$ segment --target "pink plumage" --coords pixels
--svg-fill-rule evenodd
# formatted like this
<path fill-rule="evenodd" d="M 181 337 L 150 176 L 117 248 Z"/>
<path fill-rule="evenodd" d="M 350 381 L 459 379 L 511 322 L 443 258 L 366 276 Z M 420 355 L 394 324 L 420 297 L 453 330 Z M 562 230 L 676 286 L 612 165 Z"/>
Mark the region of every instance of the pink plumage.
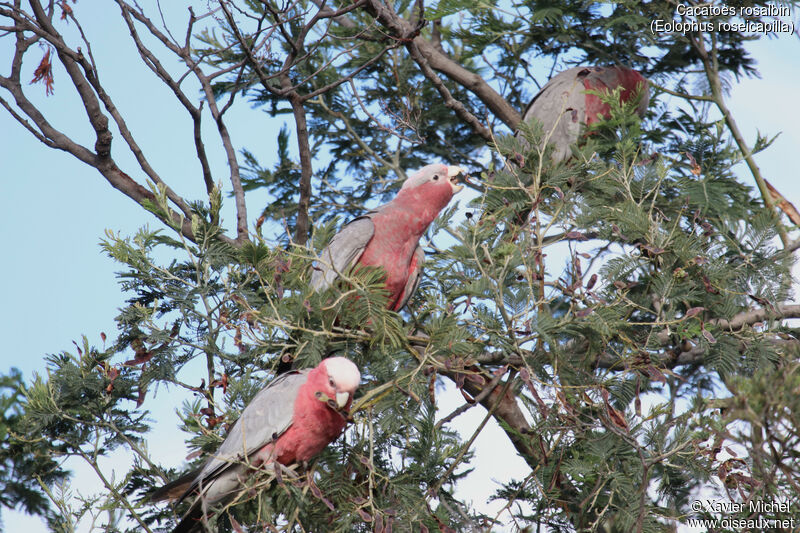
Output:
<path fill-rule="evenodd" d="M 321 259 L 312 274 L 311 285 L 317 292 L 330 286 L 340 275 L 350 273 L 360 265 L 381 267 L 386 271 L 385 286 L 389 294 L 387 307 L 396 311 L 404 307 L 418 286 L 424 255 L 418 241 L 433 221 L 461 187 L 455 183 L 456 176 L 464 171 L 460 168 L 438 163 L 423 168 L 406 180 L 398 194 L 392 201 L 349 222 L 333 238 L 321 255 Z"/>
<path fill-rule="evenodd" d="M 360 373 L 352 362 L 342 356 L 324 359 L 316 368 L 288 372 L 279 376 L 257 394 L 244 410 L 215 454 L 199 469 L 191 472 L 164 486 L 151 496 L 151 500 L 175 499 L 179 501 L 190 495 L 196 495 L 196 499 L 172 533 L 187 533 L 202 530 L 209 507 L 229 501 L 241 490 L 244 479 L 253 474 L 254 468 L 274 462 L 289 465 L 310 460 L 340 435 L 347 422 L 346 413 L 351 404 L 353 395 L 360 382 Z"/>
<path fill-rule="evenodd" d="M 559 73 L 550 80 L 533 99 L 523 115 L 523 121 L 528 122 L 535 119 L 541 122 L 547 142 L 554 147 L 552 157 L 554 161 L 560 161 L 572 156 L 570 146 L 580 140 L 580 133 L 584 125 L 590 125 L 610 115 L 610 106 L 602 101 L 600 97 L 590 91 L 609 92 L 621 87 L 620 102 L 628 102 L 639 96 L 636 112 L 641 116 L 645 114 L 649 101 L 648 81 L 637 71 L 623 66 L 610 67 L 575 67 Z"/>
<path fill-rule="evenodd" d="M 343 413 L 349 410 L 352 402 L 352 393 L 358 385 L 358 380 L 352 380 L 348 383 L 338 385 L 345 388 L 349 395 L 346 403 L 337 410 L 331 409 L 325 402 L 326 398 L 334 401 L 337 393 L 330 384 L 328 366 L 340 364 L 342 360 L 352 364 L 347 360 L 340 357 L 326 359 L 317 367 L 307 374 L 307 380 L 300 388 L 294 403 L 294 409 L 291 426 L 273 443 L 268 444 L 258 452 L 258 458 L 266 462 L 274 458 L 281 464 L 288 465 L 298 462 L 309 461 L 340 435 L 346 424 L 346 419 Z M 351 376 L 357 375 L 351 372 Z"/>

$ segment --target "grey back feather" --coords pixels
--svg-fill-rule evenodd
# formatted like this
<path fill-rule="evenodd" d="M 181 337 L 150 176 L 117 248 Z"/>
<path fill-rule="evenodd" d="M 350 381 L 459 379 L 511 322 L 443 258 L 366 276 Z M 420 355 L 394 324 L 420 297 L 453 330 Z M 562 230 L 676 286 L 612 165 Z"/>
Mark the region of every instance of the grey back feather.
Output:
<path fill-rule="evenodd" d="M 256 395 L 246 407 L 215 454 L 210 457 L 186 493 L 191 493 L 200 485 L 208 485 L 209 481 L 219 477 L 230 468 L 236 469 L 246 458 L 284 433 L 292 424 L 295 400 L 311 369 L 304 369 L 285 373 L 272 381 Z"/>
<path fill-rule="evenodd" d="M 528 122 L 534 117 L 542 123 L 544 135 L 549 136 L 548 143 L 554 146 L 552 157 L 554 161 L 562 161 L 571 155 L 570 146 L 578 140 L 582 126 L 586 119 L 585 114 L 585 90 L 583 81 L 590 72 L 587 67 L 574 67 L 558 74 L 550 79 L 530 103 L 523 116 L 523 121 Z"/>
<path fill-rule="evenodd" d="M 321 291 L 329 287 L 341 273 L 345 273 L 358 261 L 374 234 L 374 225 L 370 216 L 376 212 L 372 211 L 356 218 L 343 226 L 339 232 L 333 237 L 328 245 L 321 253 L 320 260 L 313 271 L 310 284 L 315 291 Z"/>

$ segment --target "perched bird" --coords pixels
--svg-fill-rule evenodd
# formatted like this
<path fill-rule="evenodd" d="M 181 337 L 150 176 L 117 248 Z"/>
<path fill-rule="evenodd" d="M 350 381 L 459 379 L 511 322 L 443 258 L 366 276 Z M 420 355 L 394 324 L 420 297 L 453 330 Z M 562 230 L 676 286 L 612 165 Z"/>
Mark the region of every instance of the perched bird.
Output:
<path fill-rule="evenodd" d="M 610 115 L 610 106 L 602 101 L 598 95 L 587 92 L 591 90 L 612 92 L 620 86 L 622 89 L 620 95 L 621 102 L 627 102 L 634 98 L 640 97 L 636 111 L 641 116 L 645 114 L 649 101 L 649 92 L 647 80 L 637 71 L 622 66 L 600 67 L 582 67 L 578 66 L 564 71 L 551 78 L 529 104 L 523 116 L 523 121 L 527 122 L 534 118 L 542 122 L 544 134 L 549 136 L 548 143 L 554 146 L 552 158 L 556 163 L 571 156 L 570 146 L 578 141 L 583 124 L 590 125 Z"/>
<path fill-rule="evenodd" d="M 286 466 L 310 460 L 340 435 L 346 424 L 346 412 L 350 407 L 354 393 L 360 382 L 360 373 L 355 364 L 343 357 L 332 357 L 324 360 L 315 368 L 287 372 L 275 379 L 259 392 L 246 407 L 217 452 L 199 469 L 185 475 L 157 490 L 150 498 L 154 501 L 173 499 L 180 501 L 190 495 L 196 495 L 195 500 L 172 533 L 201 532 L 210 506 L 231 501 L 242 488 L 243 482 L 259 466 L 276 462 Z"/>
<path fill-rule="evenodd" d="M 405 181 L 396 197 L 390 202 L 354 219 L 342 227 L 322 252 L 318 264 L 313 272 L 310 285 L 317 292 L 330 286 L 341 273 L 347 273 L 357 265 L 383 267 L 385 274 L 385 287 L 389 294 L 388 308 L 397 311 L 404 307 L 418 287 L 424 255 L 419 240 L 429 226 L 451 199 L 463 186 L 456 183 L 456 177 L 465 171 L 459 167 L 440 164 L 433 164 L 424 167 Z"/>

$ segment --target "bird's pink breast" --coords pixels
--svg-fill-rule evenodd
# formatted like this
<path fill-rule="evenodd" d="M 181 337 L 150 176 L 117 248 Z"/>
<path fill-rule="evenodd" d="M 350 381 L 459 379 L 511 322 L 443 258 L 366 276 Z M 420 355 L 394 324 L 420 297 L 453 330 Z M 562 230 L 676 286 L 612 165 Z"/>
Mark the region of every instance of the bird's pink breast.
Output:
<path fill-rule="evenodd" d="M 390 220 L 388 216 L 380 213 L 373 218 L 375 225 L 375 234 L 359 260 L 359 264 L 383 267 L 386 273 L 385 287 L 389 294 L 389 307 L 393 308 L 397 301 L 401 297 L 407 283 L 409 272 L 408 272 L 414 251 L 419 241 L 419 235 L 413 234 L 402 220 Z"/>
<path fill-rule="evenodd" d="M 280 463 L 286 465 L 301 461 L 308 461 L 318 454 L 329 444 L 339 436 L 347 423 L 343 415 L 329 407 L 326 403 L 315 396 L 315 391 L 321 391 L 331 398 L 335 394 L 327 385 L 324 370 L 319 375 L 309 374 L 309 380 L 303 385 L 296 398 L 292 425 L 272 444 L 273 448 L 270 453 Z"/>
<path fill-rule="evenodd" d="M 395 310 L 402 299 L 411 270 L 420 266 L 412 265 L 415 251 L 420 239 L 431 223 L 452 198 L 453 191 L 446 179 L 436 183 L 429 183 L 410 189 L 402 190 L 395 199 L 372 217 L 375 230 L 374 234 L 359 260 L 358 264 L 383 267 L 386 273 L 385 287 L 389 294 L 389 308 Z"/>

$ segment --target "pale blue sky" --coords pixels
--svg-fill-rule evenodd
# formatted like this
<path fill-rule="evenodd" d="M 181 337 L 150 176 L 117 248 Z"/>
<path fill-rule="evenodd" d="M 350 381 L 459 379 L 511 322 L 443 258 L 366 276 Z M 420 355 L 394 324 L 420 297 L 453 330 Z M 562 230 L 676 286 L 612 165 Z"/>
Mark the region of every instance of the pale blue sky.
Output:
<path fill-rule="evenodd" d="M 5 339 L 0 354 L 0 373 L 15 365 L 28 377 L 44 368 L 43 355 L 73 349 L 71 341 L 86 333 L 91 343 L 100 344 L 100 331 L 115 337 L 114 318 L 125 297 L 119 292 L 114 273 L 119 267 L 101 253 L 98 243 L 106 229 L 131 234 L 144 224 L 159 228 L 158 222 L 128 198 L 110 187 L 97 172 L 66 154 L 45 148 L 5 113 L 0 110 L 0 223 L 3 251 L 0 267 L 3 305 L 0 311 L 0 338 Z M 102 80 L 157 171 L 185 198 L 201 199 L 204 191 L 191 139 L 191 124 L 185 111 L 141 63 L 113 6 L 106 2 L 104 7 L 92 5 L 96 18 L 85 27 L 93 42 Z M 772 147 L 756 158 L 765 176 L 791 201 L 800 206 L 800 182 L 796 174 L 798 149 L 800 145 L 800 113 L 792 102 L 800 80 L 800 43 L 795 35 L 750 44 L 763 79 L 744 79 L 733 86 L 729 104 L 748 142 L 752 143 L 758 130 L 767 135 L 783 132 Z M 231 112 L 228 121 L 235 145 L 253 150 L 268 166 L 274 153 L 274 139 L 282 120 L 270 120 L 267 115 L 244 104 Z M 27 87 L 54 118 L 55 125 L 76 132 L 79 139 L 91 146 L 94 142 L 83 113 L 62 71 L 56 71 L 55 95 L 46 99 L 42 86 Z M 480 465 L 472 478 L 482 481 L 464 488 L 478 503 L 494 490 L 485 479 L 503 479 L 517 473 L 519 466 L 512 461 L 504 465 Z M 5 530 L 33 533 L 46 530 L 39 520 L 2 509 Z M 227 185 L 226 164 L 207 116 L 206 133 L 216 179 Z M 173 441 L 168 453 L 176 465 L 185 454 L 182 441 Z M 0 40 L 0 69 L 7 73 L 8 39 Z M 248 198 L 251 220 L 255 219 L 264 197 Z M 476 446 L 497 449 L 497 442 L 489 435 L 482 435 Z M 120 158 L 123 169 L 140 178 L 130 157 Z M 483 415 L 472 409 L 464 418 L 467 427 L 476 425 L 469 418 Z M 746 183 L 753 183 L 742 164 L 738 173 Z M 76 485 L 91 484 L 93 479 L 76 479 Z M 224 218 L 233 221 L 230 208 Z M 174 421 L 166 420 L 164 426 L 174 426 Z M 89 5 L 77 3 L 77 11 Z M 36 64 L 27 64 L 30 73 Z"/>

